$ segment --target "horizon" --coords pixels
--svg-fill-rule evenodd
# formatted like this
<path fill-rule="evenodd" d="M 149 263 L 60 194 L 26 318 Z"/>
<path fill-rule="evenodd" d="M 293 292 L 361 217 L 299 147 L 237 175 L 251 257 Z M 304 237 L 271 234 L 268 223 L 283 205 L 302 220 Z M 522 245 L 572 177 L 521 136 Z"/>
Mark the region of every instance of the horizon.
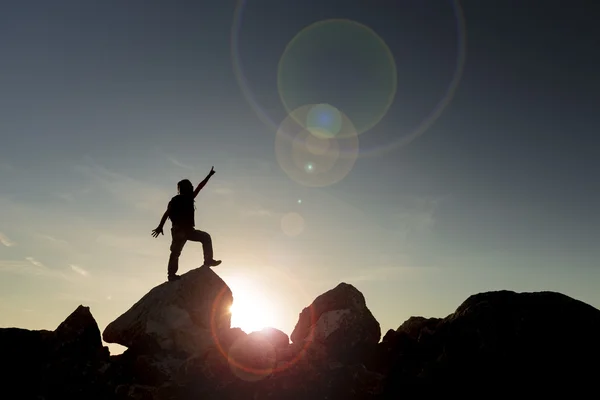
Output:
<path fill-rule="evenodd" d="M 341 7 L 332 1 L 282 2 L 223 1 L 214 7 L 178 2 L 142 6 L 143 11 L 114 0 L 95 5 L 62 1 L 4 5 L 1 16 L 3 60 L 0 66 L 0 327 L 53 330 L 81 304 L 89 307 L 101 331 L 154 287 L 166 282 L 171 222 L 157 239 L 151 236 L 182 178 L 196 186 L 214 166 L 216 172 L 196 199 L 196 228 L 210 233 L 220 265 L 212 268 L 234 292 L 233 326 L 256 331 L 266 324 L 291 335 L 299 313 L 321 294 L 345 281 L 362 292 L 383 333 L 397 328 L 411 316 L 446 317 L 472 294 L 493 290 L 556 291 L 599 308 L 600 185 L 592 170 L 600 170 L 599 55 L 595 48 L 600 28 L 584 1 L 569 3 L 572 7 L 539 2 L 537 7 L 520 8 L 507 1 L 488 8 L 475 0 L 383 3 L 374 8 L 351 0 Z M 180 258 L 180 274 L 202 265 L 202 244 L 187 242 Z M 114 355 L 123 348 L 107 344 Z"/>

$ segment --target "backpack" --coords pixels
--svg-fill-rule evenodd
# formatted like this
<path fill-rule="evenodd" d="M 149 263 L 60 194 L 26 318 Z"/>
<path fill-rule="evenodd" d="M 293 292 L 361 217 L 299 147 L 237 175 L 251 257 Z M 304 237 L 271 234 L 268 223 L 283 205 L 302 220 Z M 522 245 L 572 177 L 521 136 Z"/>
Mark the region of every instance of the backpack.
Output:
<path fill-rule="evenodd" d="M 169 203 L 169 218 L 174 226 L 175 225 L 194 226 L 194 209 L 195 211 L 194 201 L 193 197 L 189 196 L 178 195 L 173 197 Z"/>

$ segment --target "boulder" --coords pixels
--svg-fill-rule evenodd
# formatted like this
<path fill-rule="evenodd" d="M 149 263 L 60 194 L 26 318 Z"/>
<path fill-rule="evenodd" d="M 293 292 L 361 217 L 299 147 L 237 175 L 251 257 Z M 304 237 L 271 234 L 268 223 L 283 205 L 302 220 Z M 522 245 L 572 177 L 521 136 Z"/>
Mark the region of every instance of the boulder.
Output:
<path fill-rule="evenodd" d="M 480 293 L 469 297 L 451 314 L 444 318 L 411 317 L 396 330 L 389 329 L 379 344 L 380 328 L 368 309 L 363 296 L 356 288 L 343 283 L 316 298 L 301 314 L 290 344 L 287 334 L 272 328 L 247 334 L 238 328 L 230 329 L 228 308 L 232 297 L 228 287 L 209 269 L 191 271 L 178 282 L 171 282 L 154 289 L 104 331 L 106 337 L 131 345 L 123 354 L 110 357 L 100 338 L 100 332 L 88 307 L 80 306 L 53 331 L 32 331 L 14 328 L 0 329 L 0 350 L 3 366 L 0 383 L 6 393 L 15 393 L 15 398 L 52 400 L 179 399 L 314 399 L 375 400 L 396 399 L 411 393 L 407 386 L 426 386 L 459 389 L 462 393 L 509 390 L 513 393 L 535 390 L 537 394 L 555 392 L 560 388 L 581 392 L 593 389 L 600 371 L 597 361 L 600 357 L 600 310 L 562 294 L 553 292 L 519 293 L 504 291 Z M 368 353 L 368 357 L 342 357 L 358 352 Z M 136 339 L 146 345 L 136 347 Z"/>
<path fill-rule="evenodd" d="M 505 382 L 526 387 L 547 387 L 567 385 L 587 386 L 600 374 L 600 368 L 596 362 L 600 357 L 600 310 L 560 293 L 552 292 L 518 293 L 511 291 L 496 291 L 473 295 L 460 305 L 455 312 L 441 321 L 428 344 L 439 349 L 438 359 L 422 372 L 424 381 L 437 384 L 455 382 L 457 378 L 467 376 L 481 383 L 498 384 Z"/>
<path fill-rule="evenodd" d="M 41 391 L 40 385 L 52 340 L 52 331 L 46 330 L 30 330 L 10 327 L 12 328 L 0 328 L 0 351 L 2 364 L 0 378 L 0 383 L 4 391 L 12 393 L 18 393 L 20 398 L 35 398 Z"/>
<path fill-rule="evenodd" d="M 380 400 L 384 384 L 384 377 L 380 374 L 369 371 L 361 364 L 351 364 L 347 365 L 337 362 L 314 364 L 305 359 L 300 360 L 266 379 L 256 382 L 254 386 L 254 398 L 261 399 L 278 399 L 301 400 L 307 399 L 322 400 L 330 399 L 351 400 Z"/>
<path fill-rule="evenodd" d="M 66 318 L 56 329 L 53 333 L 53 346 L 52 351 L 64 357 L 76 356 L 81 357 L 87 356 L 94 357 L 99 352 L 104 352 L 108 357 L 108 349 L 102 343 L 101 336 L 99 328 L 88 307 L 81 305 Z"/>
<path fill-rule="evenodd" d="M 34 331 L 14 328 L 0 329 L 0 352 L 4 366 L 2 376 L 3 390 L 10 393 L 18 393 L 21 398 L 33 398 L 41 396 L 46 399 L 100 399 L 105 397 L 106 390 L 101 371 L 109 361 L 109 350 L 102 345 L 99 328 L 88 307 L 80 306 L 53 331 L 44 330 Z"/>
<path fill-rule="evenodd" d="M 201 376 L 206 380 L 217 381 L 224 383 L 235 379 L 250 382 L 261 380 L 275 372 L 278 359 L 278 350 L 287 349 L 289 345 L 289 340 L 287 335 L 281 331 L 274 328 L 267 328 L 247 334 L 238 328 L 233 328 L 219 337 L 219 342 L 204 355 L 187 359 L 178 372 L 176 379 L 178 383 L 197 382 Z"/>
<path fill-rule="evenodd" d="M 380 399 L 384 376 L 370 371 L 360 364 L 345 365 L 339 362 L 313 363 L 306 357 L 297 358 L 294 362 L 274 365 L 272 345 L 259 336 L 251 334 L 240 338 L 231 348 L 227 358 L 213 349 L 203 357 L 192 358 L 187 362 L 179 375 L 170 383 L 161 387 L 159 398 L 221 399 L 225 400 L 264 399 L 279 399 L 302 400 L 309 398 L 314 400 L 327 399 L 361 400 Z"/>
<path fill-rule="evenodd" d="M 83 398 L 96 399 L 103 398 L 104 384 L 100 371 L 109 360 L 109 349 L 102 344 L 99 328 L 88 307 L 81 305 L 53 331 L 53 336 L 49 346 L 49 350 L 43 375 L 43 391 L 48 398 Z"/>
<path fill-rule="evenodd" d="M 375 345 L 379 342 L 381 335 L 380 325 L 367 307 L 365 299 L 361 292 L 350 284 L 340 283 L 339 285 L 317 297 L 310 306 L 304 308 L 300 314 L 299 319 L 291 335 L 291 340 L 295 343 L 306 341 L 324 344 L 330 356 L 334 358 L 353 358 L 363 350 Z"/>
<path fill-rule="evenodd" d="M 395 331 L 388 331 L 367 364 L 370 369 L 386 375 L 386 398 L 395 398 L 406 392 L 406 386 L 429 384 L 436 387 L 444 385 L 468 389 L 475 381 L 480 386 L 517 390 L 525 388 L 550 391 L 560 388 L 590 388 L 600 373 L 600 368 L 595 361 L 600 357 L 600 310 L 582 302 L 556 292 L 517 293 L 510 291 L 495 291 L 482 293 L 471 296 L 458 307 L 455 312 L 442 319 L 413 317 Z"/>
<path fill-rule="evenodd" d="M 433 333 L 441 320 L 440 318 L 433 318 L 417 317 L 413 316 L 403 323 L 396 331 L 398 334 L 402 333 L 411 339 L 418 341 L 421 337 L 422 334 L 425 335 Z"/>
<path fill-rule="evenodd" d="M 277 363 L 277 353 L 275 347 L 266 336 L 258 334 L 255 332 L 237 340 L 230 348 L 227 355 L 227 359 L 232 372 L 240 379 L 246 381 L 255 381 L 263 379 L 273 373 Z"/>
<path fill-rule="evenodd" d="M 158 351 L 168 351 L 183 352 L 187 354 L 200 354 L 214 344 L 214 338 L 230 328 L 230 309 L 233 299 L 231 291 L 224 281 L 208 267 L 201 267 L 182 274 L 180 280 L 164 283 L 152 289 L 128 310 L 107 326 L 103 333 L 103 340 L 109 343 L 117 343 L 141 353 L 150 353 Z"/>
<path fill-rule="evenodd" d="M 253 336 L 260 336 L 266 340 L 277 349 L 286 348 L 290 343 L 288 335 L 282 331 L 278 329 L 272 327 L 268 327 L 258 331 L 252 332 L 248 335 Z"/>

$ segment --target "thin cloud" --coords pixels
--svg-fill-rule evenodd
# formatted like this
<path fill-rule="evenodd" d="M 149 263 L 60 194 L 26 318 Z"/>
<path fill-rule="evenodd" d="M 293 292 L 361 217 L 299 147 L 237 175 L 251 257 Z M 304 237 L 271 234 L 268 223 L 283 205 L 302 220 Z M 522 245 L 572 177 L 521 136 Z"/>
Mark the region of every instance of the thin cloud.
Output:
<path fill-rule="evenodd" d="M 20 272 L 18 271 L 24 270 L 31 267 L 31 265 L 29 262 L 13 260 L 0 260 L 0 271 L 3 272 Z"/>
<path fill-rule="evenodd" d="M 69 241 L 55 236 L 42 233 L 38 233 L 34 234 L 34 239 L 36 239 L 36 245 L 41 246 L 45 249 L 49 249 L 54 251 L 58 251 L 68 256 L 72 256 L 80 254 L 79 245 L 75 245 L 75 242 L 85 241 L 85 237 L 89 235 L 89 232 L 79 230 Z"/>
<path fill-rule="evenodd" d="M 70 267 L 74 272 L 83 276 L 89 276 L 89 272 L 81 267 L 71 264 Z"/>
<path fill-rule="evenodd" d="M 165 200 L 171 197 L 171 194 L 161 187 L 112 171 L 104 167 L 94 163 L 90 163 L 90 165 L 80 165 L 75 167 L 79 172 L 94 182 L 99 187 L 111 194 L 114 198 L 142 211 L 164 212 Z"/>
<path fill-rule="evenodd" d="M 74 283 L 78 281 L 72 275 L 66 274 L 64 270 L 61 270 L 47 267 L 42 263 L 32 257 L 28 257 L 24 260 L 0 260 L 0 273 L 13 274 L 37 278 L 52 279 L 58 279 Z"/>
<path fill-rule="evenodd" d="M 52 270 L 46 268 L 34 259 L 30 257 L 25 260 L 0 260 L 0 272 L 5 273 L 10 273 L 23 275 L 36 276 L 49 276 L 54 275 Z"/>
<path fill-rule="evenodd" d="M 173 164 L 176 166 L 180 167 L 180 168 L 193 171 L 195 168 L 192 166 L 184 163 L 180 161 L 174 157 L 169 155 L 167 155 L 167 159 Z"/>
<path fill-rule="evenodd" d="M 96 237 L 96 243 L 112 248 L 121 250 L 126 253 L 142 256 L 156 257 L 160 257 L 164 255 L 164 250 L 155 246 L 149 246 L 151 237 L 149 233 L 145 235 L 137 234 L 123 234 L 101 233 Z M 166 233 L 166 234 L 168 238 L 168 233 Z"/>
<path fill-rule="evenodd" d="M 0 243 L 5 246 L 7 247 L 11 247 L 16 245 L 17 244 L 13 241 L 6 235 L 1 232 L 0 233 Z"/>
<path fill-rule="evenodd" d="M 36 236 L 47 241 L 56 245 L 63 246 L 70 246 L 70 245 L 66 240 L 60 239 L 50 235 L 44 234 L 36 234 Z"/>
<path fill-rule="evenodd" d="M 33 265 L 40 268 L 46 268 L 44 264 L 32 257 L 26 257 L 25 259 L 31 263 Z"/>
<path fill-rule="evenodd" d="M 68 203 L 73 203 L 77 201 L 82 195 L 87 195 L 92 191 L 94 187 L 93 185 L 89 185 L 82 188 L 79 188 L 75 190 L 67 192 L 59 192 L 52 194 L 56 197 Z"/>
<path fill-rule="evenodd" d="M 16 226 L 20 226 L 23 230 L 33 232 L 27 251 L 36 250 L 22 256 L 21 260 L 25 267 L 4 266 L 2 272 L 40 275 L 41 268 L 34 265 L 32 261 L 44 264 L 56 259 L 66 260 L 63 267 L 52 267 L 42 272 L 47 274 L 51 271 L 63 274 L 65 279 L 75 281 L 82 278 L 68 266 L 72 264 L 83 267 L 97 280 L 100 276 L 91 268 L 98 259 L 106 260 L 117 257 L 111 250 L 119 249 L 120 257 L 146 257 L 139 263 L 147 263 L 147 257 L 163 258 L 168 248 L 169 231 L 165 231 L 165 240 L 159 241 L 151 237 L 150 232 L 159 218 L 160 214 L 147 227 L 138 224 L 142 217 L 132 214 L 132 218 L 128 220 L 107 218 L 95 219 L 89 217 L 75 218 L 66 211 L 59 209 L 55 212 L 48 212 L 24 203 L 19 203 L 0 197 L 0 220 Z M 69 229 L 55 229 L 62 226 L 67 218 L 69 222 Z M 24 256 L 30 256 L 33 261 L 26 260 Z M 5 259 L 13 257 L 6 256 L 0 252 Z"/>

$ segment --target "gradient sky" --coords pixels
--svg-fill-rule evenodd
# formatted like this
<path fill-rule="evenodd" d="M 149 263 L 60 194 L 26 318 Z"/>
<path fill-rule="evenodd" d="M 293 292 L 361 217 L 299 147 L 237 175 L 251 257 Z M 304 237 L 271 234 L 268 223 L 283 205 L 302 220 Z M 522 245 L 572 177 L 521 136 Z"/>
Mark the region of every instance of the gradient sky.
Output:
<path fill-rule="evenodd" d="M 261 0 L 238 3 L 234 1 L 23 1 L 1 4 L 0 20 L 0 326 L 54 330 L 80 303 L 89 306 L 101 330 L 153 287 L 165 281 L 170 238 L 168 230 L 157 239 L 150 237 L 180 179 L 189 178 L 196 185 L 214 165 L 216 174 L 197 198 L 196 226 L 212 234 L 216 257 L 224 261 L 215 271 L 232 287 L 234 298 L 262 309 L 255 316 L 290 334 L 300 313 L 316 296 L 343 281 L 357 286 L 384 331 L 397 327 L 411 315 L 445 317 L 472 293 L 498 289 L 521 291 L 556 290 L 600 308 L 599 232 L 600 168 L 600 74 L 600 12 L 592 1 L 463 0 L 461 12 L 451 0 L 403 1 Z M 276 129 L 287 115 L 280 94 L 291 103 L 307 98 L 337 106 L 354 125 L 379 122 L 358 136 L 358 156 L 346 175 L 331 171 L 331 185 L 311 187 L 287 174 L 276 158 Z M 278 91 L 278 66 L 287 44 L 307 25 L 330 18 L 351 20 L 370 27 L 388 46 L 390 53 L 382 52 L 366 30 L 336 31 L 335 22 L 325 32 L 341 32 L 339 49 L 333 49 L 313 31 L 302 34 L 304 50 L 290 50 L 281 73 L 290 91 Z M 202 264 L 201 244 L 187 243 L 179 266 L 182 273 Z M 398 86 L 388 112 L 379 120 L 375 111 L 383 111 L 392 69 Z"/>

